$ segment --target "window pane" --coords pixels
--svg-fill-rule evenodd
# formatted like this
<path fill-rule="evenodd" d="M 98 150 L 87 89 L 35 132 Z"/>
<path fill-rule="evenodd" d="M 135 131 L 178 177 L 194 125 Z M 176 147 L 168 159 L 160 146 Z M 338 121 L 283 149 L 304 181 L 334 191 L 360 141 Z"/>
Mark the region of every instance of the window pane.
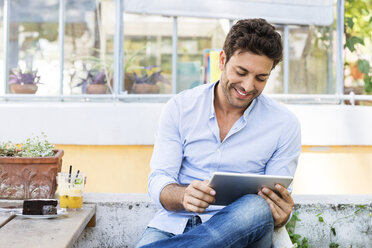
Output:
<path fill-rule="evenodd" d="M 84 1 L 67 1 L 66 6 L 66 20 L 64 46 L 64 94 L 104 94 L 112 92 L 113 72 L 114 35 L 115 19 L 115 9 L 114 0 L 104 1 L 98 1 L 98 6 L 96 0 L 86 0 Z"/>
<path fill-rule="evenodd" d="M 283 61 L 282 61 L 272 70 L 264 90 L 264 93 L 269 94 L 279 94 L 284 92 L 283 75 Z M 282 38 L 282 43 L 284 38 L 283 35 L 283 26 L 276 26 L 274 25 L 276 29 L 276 31 L 280 34 Z"/>
<path fill-rule="evenodd" d="M 58 1 L 50 1 L 46 3 L 42 1 L 16 0 L 9 1 L 10 5 L 9 54 L 9 67 L 10 71 L 9 82 L 9 92 L 16 93 L 36 92 L 37 95 L 53 95 L 58 94 L 59 80 L 59 71 L 58 28 L 58 9 L 59 5 Z"/>
<path fill-rule="evenodd" d="M 4 48 L 4 35 L 3 37 L 4 29 L 3 31 L 4 25 L 3 15 L 4 9 L 4 1 L 2 0 L 0 0 L 0 76 L 0 94 L 3 94 L 4 92 L 5 87 L 4 82 L 4 52 L 3 54 Z"/>
<path fill-rule="evenodd" d="M 204 72 L 209 73 L 207 82 L 218 80 L 220 73 L 219 69 L 216 69 L 215 72 L 211 72 L 210 68 L 215 68 L 218 64 L 218 55 L 220 50 L 222 50 L 223 44 L 230 27 L 228 19 L 208 19 L 179 17 L 178 22 L 178 57 L 177 80 L 177 92 L 194 87 L 203 83 L 205 78 Z M 206 60 L 205 56 L 209 56 L 210 65 L 206 65 Z"/>
<path fill-rule="evenodd" d="M 124 13 L 124 73 L 125 77 L 124 82 L 124 90 L 131 94 L 168 94 L 172 92 L 172 41 L 173 19 L 169 17 L 164 17 L 153 15 L 141 15 Z"/>
<path fill-rule="evenodd" d="M 290 78 L 289 93 L 314 94 L 321 94 L 334 93 L 334 86 L 332 78 L 332 61 L 329 60 L 332 49 L 332 45 L 330 39 L 330 27 L 302 26 L 290 26 L 290 37 L 289 41 L 290 49 Z"/>

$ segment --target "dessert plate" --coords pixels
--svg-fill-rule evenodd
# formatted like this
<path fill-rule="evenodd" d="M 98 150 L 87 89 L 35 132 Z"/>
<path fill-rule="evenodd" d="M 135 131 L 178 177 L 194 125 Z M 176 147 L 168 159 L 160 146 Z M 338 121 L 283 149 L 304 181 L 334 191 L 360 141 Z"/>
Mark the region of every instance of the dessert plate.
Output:
<path fill-rule="evenodd" d="M 5 213 L 13 215 L 16 214 L 21 214 L 23 209 L 22 206 L 20 207 L 0 207 L 0 213 Z"/>
<path fill-rule="evenodd" d="M 45 219 L 56 218 L 67 214 L 68 213 L 64 210 L 62 209 L 58 209 L 60 210 L 57 210 L 57 214 L 51 215 L 24 215 L 21 213 L 17 213 L 16 215 L 24 218 L 35 219 Z"/>

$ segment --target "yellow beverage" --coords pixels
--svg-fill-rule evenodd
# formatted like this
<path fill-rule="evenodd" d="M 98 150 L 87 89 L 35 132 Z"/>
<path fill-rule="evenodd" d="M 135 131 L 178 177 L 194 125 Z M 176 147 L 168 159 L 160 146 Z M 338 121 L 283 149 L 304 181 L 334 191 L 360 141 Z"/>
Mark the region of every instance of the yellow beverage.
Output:
<path fill-rule="evenodd" d="M 74 196 L 64 195 L 60 195 L 59 198 L 60 207 L 63 208 L 82 208 L 83 202 L 83 197 L 81 196 Z"/>
<path fill-rule="evenodd" d="M 59 201 L 60 208 L 65 208 L 72 209 L 83 208 L 83 196 L 85 177 L 81 172 L 78 176 L 77 174 L 70 175 L 66 173 L 58 173 L 57 180 L 58 185 Z"/>

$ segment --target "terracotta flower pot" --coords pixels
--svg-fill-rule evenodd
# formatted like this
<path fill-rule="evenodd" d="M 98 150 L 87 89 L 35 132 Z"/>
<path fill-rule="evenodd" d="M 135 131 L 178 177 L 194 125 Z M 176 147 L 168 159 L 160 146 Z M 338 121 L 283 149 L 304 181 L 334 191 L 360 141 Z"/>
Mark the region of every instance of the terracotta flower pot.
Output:
<path fill-rule="evenodd" d="M 350 71 L 353 78 L 355 80 L 363 79 L 364 78 L 364 74 L 363 73 L 359 71 L 358 65 L 357 63 L 355 64 L 350 67 Z"/>
<path fill-rule="evenodd" d="M 86 93 L 89 94 L 105 94 L 107 90 L 108 87 L 107 84 L 88 84 L 86 89 Z"/>
<path fill-rule="evenodd" d="M 133 84 L 131 92 L 137 94 L 158 94 L 160 90 L 159 86 L 155 84 L 139 83 L 141 84 Z"/>
<path fill-rule="evenodd" d="M 38 86 L 34 84 L 10 84 L 10 89 L 12 93 L 23 94 L 35 94 L 38 88 Z"/>
<path fill-rule="evenodd" d="M 33 158 L 15 157 L 0 157 L 0 199 L 14 199 L 47 198 L 53 198 L 55 193 L 57 184 L 56 179 L 57 173 L 61 171 L 63 150 L 55 150 L 55 157 L 37 157 Z"/>

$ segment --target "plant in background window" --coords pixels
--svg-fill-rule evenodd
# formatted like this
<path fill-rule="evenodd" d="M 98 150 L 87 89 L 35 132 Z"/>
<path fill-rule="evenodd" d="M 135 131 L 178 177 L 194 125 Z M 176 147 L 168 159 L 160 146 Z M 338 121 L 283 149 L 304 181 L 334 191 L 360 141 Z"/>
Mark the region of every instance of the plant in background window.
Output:
<path fill-rule="evenodd" d="M 38 87 L 37 84 L 39 84 L 40 78 L 41 77 L 37 75 L 37 70 L 26 70 L 22 71 L 22 69 L 18 68 L 17 69 L 11 70 L 9 77 L 9 83 L 10 89 L 12 93 L 25 94 L 33 94 L 37 91 Z"/>
<path fill-rule="evenodd" d="M 96 69 L 89 69 L 91 70 L 87 70 L 87 74 L 85 78 L 82 78 L 80 83 L 75 86 L 78 87 L 82 86 L 82 93 L 93 94 L 105 94 L 107 91 L 108 87 L 106 74 L 104 71 Z M 86 68 L 85 64 L 83 68 Z M 111 78 L 110 82 L 112 80 L 112 76 Z"/>
<path fill-rule="evenodd" d="M 160 67 L 156 65 L 151 65 L 153 66 L 135 67 L 130 71 L 126 74 L 132 83 L 131 93 L 140 94 L 158 94 L 160 89 L 158 83 L 164 83 L 170 85 L 169 81 L 162 75 L 161 76 L 162 71 Z"/>
<path fill-rule="evenodd" d="M 101 57 L 92 56 L 73 58 L 73 61 L 81 61 L 82 65 L 82 72 L 83 76 L 79 78 L 79 83 L 74 86 L 76 87 L 82 87 L 82 93 L 93 94 L 106 94 L 107 92 L 112 93 L 113 79 L 113 60 L 112 56 L 106 55 L 101 55 Z M 100 49 L 94 49 L 96 54 L 101 54 Z M 111 84 L 107 84 L 108 81 Z"/>
<path fill-rule="evenodd" d="M 345 35 L 346 39 L 345 48 L 345 83 L 346 85 L 345 90 L 352 88 L 357 93 L 362 93 L 363 85 L 365 92 L 370 93 L 372 90 L 372 77 L 371 62 L 370 60 L 372 51 L 370 48 L 372 41 L 371 37 L 372 29 L 372 2 L 369 0 L 347 0 L 345 3 Z"/>

